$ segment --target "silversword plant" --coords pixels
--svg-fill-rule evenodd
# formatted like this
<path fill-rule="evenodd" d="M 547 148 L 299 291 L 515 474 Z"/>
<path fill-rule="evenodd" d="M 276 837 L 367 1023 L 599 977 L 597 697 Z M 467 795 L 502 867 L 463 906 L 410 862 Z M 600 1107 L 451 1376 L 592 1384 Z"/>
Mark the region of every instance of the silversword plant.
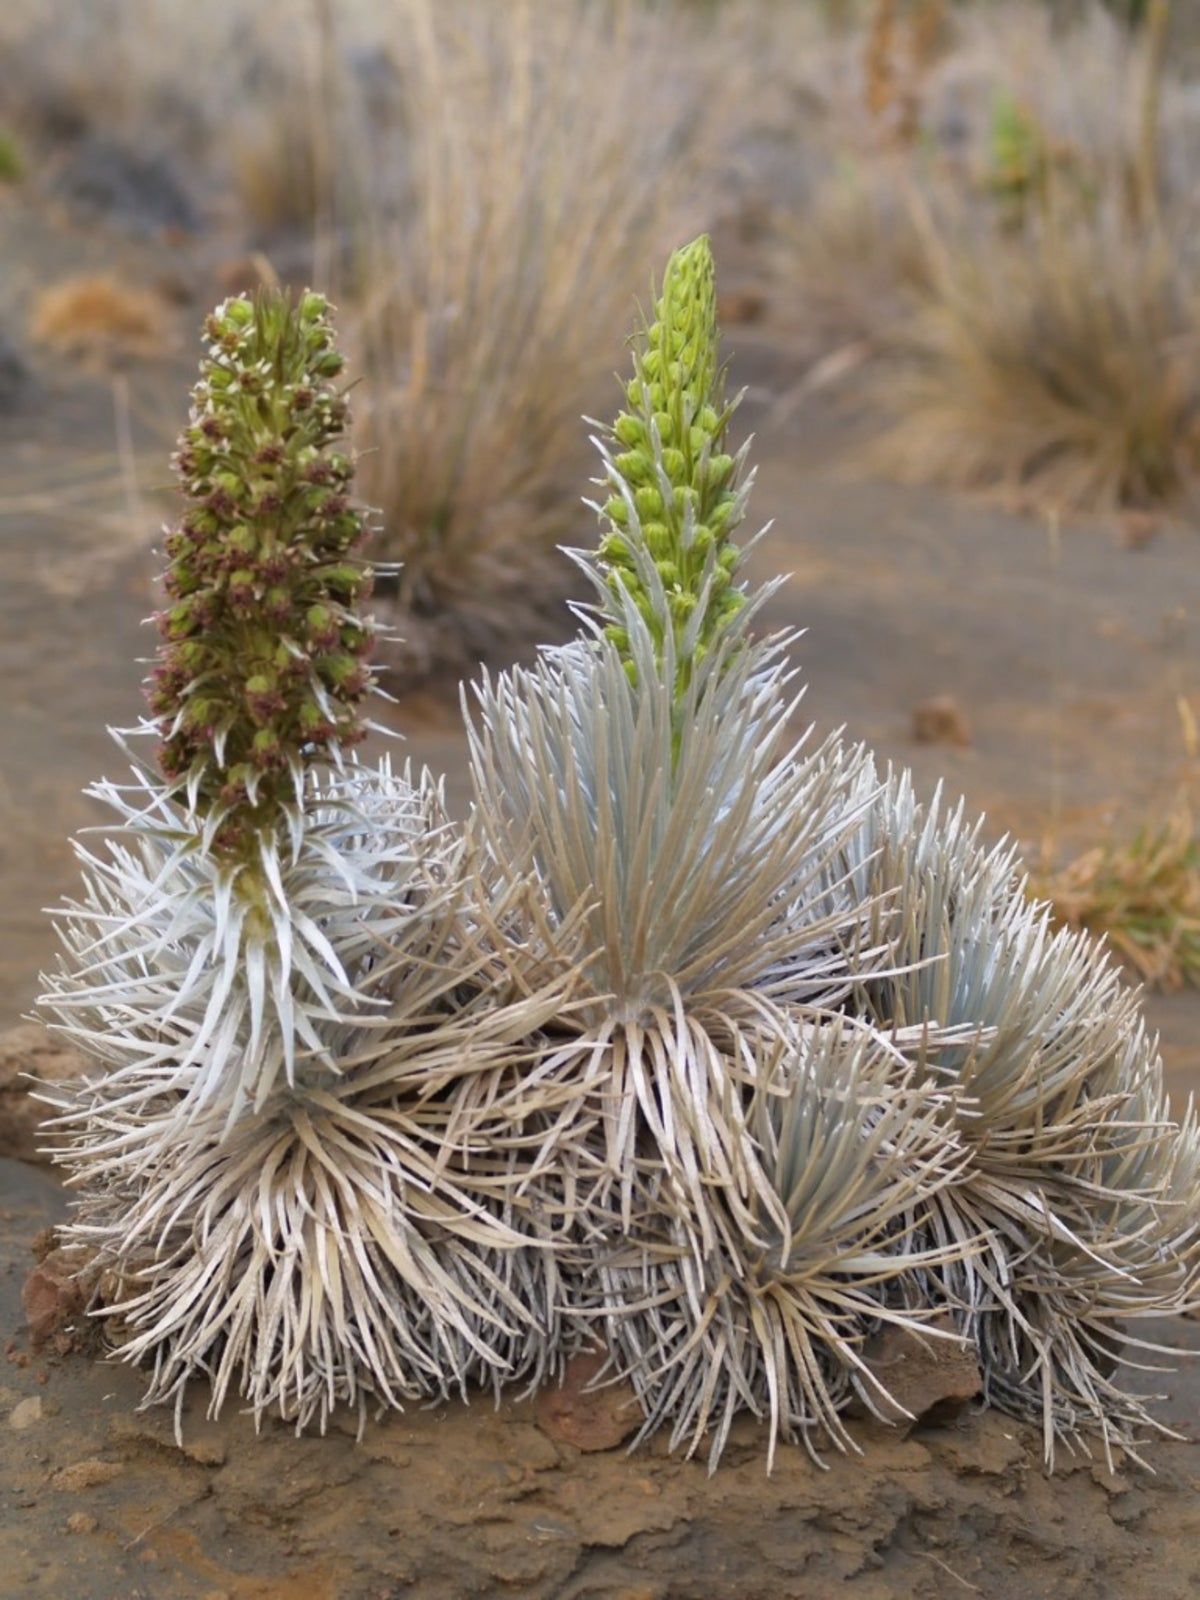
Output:
<path fill-rule="evenodd" d="M 1045 909 L 1029 903 L 1010 851 L 985 851 L 959 811 L 916 805 L 907 776 L 879 775 L 867 753 L 829 743 L 808 754 L 790 737 L 789 636 L 755 640 L 748 630 L 766 595 L 738 582 L 749 472 L 725 444 L 733 410 L 722 398 L 710 246 L 702 238 L 671 258 L 653 315 L 638 339 L 625 407 L 600 445 L 606 486 L 598 551 L 576 554 L 599 593 L 576 642 L 478 689 L 473 752 L 477 807 L 498 871 L 529 838 L 542 902 L 525 939 L 532 982 L 573 906 L 587 902 L 586 1005 L 567 1022 L 584 1040 L 585 1085 L 601 1135 L 566 1288 L 574 1316 L 608 1340 L 614 1370 L 631 1379 L 652 1429 L 717 1461 L 739 1410 L 766 1418 L 769 1437 L 852 1446 L 840 1415 L 853 1398 L 879 1411 L 888 1398 L 866 1358 L 872 1333 L 886 1323 L 976 1347 L 988 1401 L 1043 1425 L 1046 1451 L 1093 1436 L 1131 1450 L 1151 1415 L 1121 1377 L 1127 1320 L 1181 1309 L 1196 1299 L 1200 1149 L 1194 1118 L 1171 1119 L 1157 1054 L 1115 970 L 1093 942 L 1051 932 Z"/>
<path fill-rule="evenodd" d="M 108 1269 L 105 1315 L 123 1356 L 152 1367 L 149 1399 L 181 1401 L 193 1377 L 306 1424 L 343 1403 L 380 1406 L 554 1376 L 569 1351 L 600 1337 L 654 1429 L 717 1464 L 740 1412 L 765 1421 L 768 1461 L 780 1440 L 857 1449 L 843 1416 L 852 1403 L 896 1415 L 869 1353 L 882 1327 L 975 1349 L 988 1402 L 1041 1424 L 1048 1461 L 1060 1443 L 1135 1449 L 1154 1416 L 1124 1378 L 1137 1320 L 1197 1303 L 1200 1140 L 1193 1115 L 1173 1119 L 1137 1002 L 1095 943 L 1052 930 L 1007 848 L 986 849 L 959 809 L 918 803 L 907 775 L 880 773 L 865 749 L 795 734 L 794 635 L 753 633 L 773 585 L 750 587 L 739 542 L 752 476 L 730 437 L 708 240 L 676 252 L 638 341 L 620 415 L 602 438 L 598 547 L 573 553 L 595 588 L 574 641 L 476 686 L 468 718 L 475 806 L 463 830 L 447 822 L 435 783 L 355 762 L 370 674 L 367 589 L 328 311 L 320 296 L 230 301 L 218 311 L 178 464 L 189 509 L 168 539 L 170 598 L 150 701 L 163 770 L 136 764 L 131 786 L 98 785 L 119 821 L 99 850 L 83 849 L 85 891 L 62 915 L 63 955 L 43 1005 L 102 1069 L 74 1091 L 59 1090 L 58 1153 L 80 1198 L 68 1236 Z"/>
<path fill-rule="evenodd" d="M 215 1410 L 231 1388 L 302 1423 L 342 1402 L 387 1404 L 545 1370 L 557 1347 L 550 1263 L 526 1243 L 531 1219 L 515 1194 L 520 1139 L 510 1136 L 503 1085 L 536 1057 L 540 1016 L 563 1005 L 558 980 L 511 1003 L 489 928 L 511 912 L 473 873 L 474 847 L 447 823 L 435 782 L 357 763 L 352 752 L 364 733 L 372 624 L 360 609 L 372 577 L 357 553 L 366 520 L 350 496 L 354 462 L 340 441 L 349 419 L 326 300 L 314 294 L 231 299 L 212 315 L 191 417 L 175 458 L 187 509 L 166 538 L 168 599 L 149 696 L 161 770 L 136 760 L 131 784 L 95 786 L 118 820 L 98 848 L 77 846 L 85 871 L 83 895 L 60 913 L 64 953 L 41 1002 L 51 1019 L 103 1069 L 58 1103 L 57 1152 L 79 1197 L 69 1236 L 117 1285 L 102 1310 L 123 1357 L 152 1366 L 149 1400 L 181 1400 L 190 1378 L 207 1376 Z"/>

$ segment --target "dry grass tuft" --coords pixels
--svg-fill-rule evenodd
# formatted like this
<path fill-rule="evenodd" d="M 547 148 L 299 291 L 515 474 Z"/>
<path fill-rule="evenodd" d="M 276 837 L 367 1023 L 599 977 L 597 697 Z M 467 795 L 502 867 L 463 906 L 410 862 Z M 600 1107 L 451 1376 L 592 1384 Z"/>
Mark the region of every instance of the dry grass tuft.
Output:
<path fill-rule="evenodd" d="M 1086 852 L 1038 885 L 1038 892 L 1050 900 L 1058 920 L 1072 928 L 1103 935 L 1124 962 L 1150 987 L 1166 990 L 1200 984 L 1200 831 L 1195 814 L 1187 799 L 1182 797 L 1161 826 L 1141 828 L 1130 840 L 1111 840 Z"/>
<path fill-rule="evenodd" d="M 1183 494 L 1200 461 L 1200 324 L 1196 294 L 1164 236 L 1142 237 L 1116 217 L 1105 221 L 1072 207 L 1044 216 L 1017 240 L 963 230 L 936 232 L 926 216 L 932 271 L 910 319 L 891 336 L 892 361 L 876 389 L 892 421 L 874 453 L 881 466 L 904 481 L 935 481 L 966 487 L 1020 488 L 1062 511 L 1169 503 Z"/>
<path fill-rule="evenodd" d="M 60 353 L 82 359 L 108 361 L 125 356 L 140 356 L 158 353 L 168 345 L 171 331 L 169 311 L 161 297 L 151 290 L 127 284 L 110 275 L 83 275 L 62 281 L 39 292 L 31 312 L 31 328 L 34 340 Z"/>
<path fill-rule="evenodd" d="M 795 68 L 804 125 L 803 198 L 780 228 L 779 264 L 807 316 L 831 346 L 850 333 L 886 355 L 875 390 L 886 429 L 873 462 L 903 481 L 1007 489 L 1063 511 L 1168 504 L 1186 495 L 1200 466 L 1200 283 L 1195 252 L 1195 164 L 1200 143 L 1200 107 L 1165 45 L 1166 3 L 1150 8 L 1144 28 L 1129 29 L 1094 4 L 1067 18 L 1018 0 L 991 7 L 930 8 L 927 46 L 908 39 L 909 8 L 877 0 L 841 40 L 827 36 Z"/>

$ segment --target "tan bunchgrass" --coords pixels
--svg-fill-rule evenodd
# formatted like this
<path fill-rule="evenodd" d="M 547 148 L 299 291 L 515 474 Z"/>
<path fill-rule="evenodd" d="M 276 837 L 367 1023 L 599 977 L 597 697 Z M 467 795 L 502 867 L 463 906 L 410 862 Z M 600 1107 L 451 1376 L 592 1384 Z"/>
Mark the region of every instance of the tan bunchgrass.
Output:
<path fill-rule="evenodd" d="M 1144 826 L 1127 838 L 1116 837 L 1095 845 L 1039 881 L 1038 891 L 1049 900 L 1058 919 L 1069 927 L 1104 935 L 1109 945 L 1138 978 L 1153 988 L 1169 990 L 1200 983 L 1200 831 L 1191 802 L 1183 794 L 1161 823 Z"/>
<path fill-rule="evenodd" d="M 903 156 L 847 152 L 815 176 L 804 207 L 777 218 L 773 236 L 773 267 L 778 278 L 801 303 L 806 330 L 817 329 L 819 345 L 859 339 L 876 351 L 911 294 L 927 288 L 930 268 L 920 233 L 904 198 Z"/>
<path fill-rule="evenodd" d="M 931 266 L 928 288 L 918 293 L 911 315 L 892 330 L 888 367 L 878 376 L 877 397 L 890 421 L 871 453 L 874 462 L 903 481 L 1013 490 L 1064 511 L 1168 503 L 1185 495 L 1200 464 L 1200 324 L 1196 286 L 1165 233 L 1142 232 L 1117 213 L 1101 214 L 1077 203 L 1046 208 L 1017 239 L 956 224 L 949 230 L 923 215 Z"/>
<path fill-rule="evenodd" d="M 566 590 L 569 569 L 551 556 L 554 545 L 587 525 L 568 483 L 582 467 L 580 414 L 603 395 L 633 295 L 647 292 L 662 242 L 676 234 L 701 134 L 714 139 L 733 94 L 727 77 L 713 116 L 713 53 L 691 48 L 690 20 L 671 10 L 647 13 L 623 0 L 611 7 L 515 5 L 500 12 L 480 4 L 395 0 L 392 51 L 409 131 L 409 190 L 404 214 L 392 223 L 376 209 L 355 233 L 358 323 L 356 412 L 364 494 L 383 514 L 379 558 L 404 562 L 396 590 L 407 665 L 419 671 L 478 659 L 501 641 L 544 635 L 549 625 L 546 603 Z"/>
<path fill-rule="evenodd" d="M 107 361 L 126 356 L 145 356 L 160 353 L 171 341 L 170 313 L 160 295 L 150 289 L 125 282 L 110 274 L 75 276 L 39 291 L 31 308 L 31 333 L 36 342 L 77 359 Z"/>

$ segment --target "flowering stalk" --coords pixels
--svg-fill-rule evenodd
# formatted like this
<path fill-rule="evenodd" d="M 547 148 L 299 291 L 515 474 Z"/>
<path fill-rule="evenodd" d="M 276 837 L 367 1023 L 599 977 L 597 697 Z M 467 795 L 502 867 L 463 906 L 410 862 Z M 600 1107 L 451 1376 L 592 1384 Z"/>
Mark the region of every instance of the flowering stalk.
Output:
<path fill-rule="evenodd" d="M 359 705 L 373 680 L 366 663 L 373 630 L 355 609 L 370 590 L 371 574 L 351 554 L 364 536 L 364 517 L 348 498 L 354 460 L 336 446 L 348 423 L 347 403 L 334 383 L 342 370 L 323 295 L 309 292 L 298 301 L 274 291 L 225 301 L 206 321 L 208 348 L 174 464 L 190 506 L 166 541 L 168 607 L 157 617 L 162 642 L 148 698 L 161 735 L 160 763 L 166 779 L 186 783 L 188 798 L 219 855 L 243 855 L 301 791 L 304 768 L 356 744 L 365 734 Z"/>
<path fill-rule="evenodd" d="M 622 654 L 627 674 L 636 684 L 638 670 L 630 644 L 628 607 L 632 604 L 651 633 L 660 670 L 673 661 L 676 693 L 681 693 L 719 635 L 748 602 L 733 582 L 744 554 L 730 537 L 744 518 L 749 479 L 740 484 L 745 453 L 727 454 L 724 440 L 737 400 L 726 404 L 716 316 L 714 263 L 708 237 L 701 236 L 669 258 L 654 321 L 645 328 L 634 350 L 634 376 L 626 386 L 627 409 L 618 414 L 604 452 L 611 492 L 600 510 L 608 527 L 598 547 L 609 623 L 605 634 Z"/>
<path fill-rule="evenodd" d="M 96 786 L 138 848 L 79 853 L 85 868 L 85 898 L 64 909 L 65 957 L 43 1000 L 72 1038 L 109 1065 L 109 1087 L 134 1106 L 168 1089 L 184 1095 L 190 1113 L 219 1100 L 231 1124 L 249 1107 L 261 1108 L 281 1078 L 289 1085 L 341 1071 L 321 1029 L 331 1017 L 381 1008 L 370 975 L 376 943 L 425 849 L 426 828 L 408 826 L 409 784 L 342 760 L 366 732 L 361 705 L 374 680 L 366 661 L 374 630 L 358 609 L 372 576 L 355 554 L 365 520 L 349 498 L 354 460 L 337 445 L 348 423 L 348 405 L 336 382 L 343 368 L 323 295 L 269 293 L 226 300 L 206 322 L 207 350 L 174 463 L 190 505 L 166 540 L 168 606 L 157 619 L 163 640 L 148 691 L 163 777 L 138 767 L 132 787 Z"/>

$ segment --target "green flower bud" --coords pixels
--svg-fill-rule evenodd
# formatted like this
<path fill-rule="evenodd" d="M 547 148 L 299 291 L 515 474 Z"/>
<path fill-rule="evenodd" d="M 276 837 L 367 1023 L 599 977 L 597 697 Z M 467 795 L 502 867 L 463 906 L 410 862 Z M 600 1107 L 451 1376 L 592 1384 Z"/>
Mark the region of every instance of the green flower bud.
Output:
<path fill-rule="evenodd" d="M 663 510 L 663 500 L 661 492 L 655 487 L 650 484 L 637 489 L 634 497 L 639 517 L 644 520 L 660 517 Z"/>
<path fill-rule="evenodd" d="M 322 569 L 321 575 L 325 583 L 333 594 L 346 598 L 353 598 L 362 586 L 364 577 L 362 569 L 347 563 L 344 563 Z"/>
<path fill-rule="evenodd" d="M 734 458 L 727 454 L 719 454 L 710 457 L 707 468 L 706 477 L 706 484 L 710 489 L 719 490 L 724 486 L 732 474 L 734 467 Z"/>
<path fill-rule="evenodd" d="M 628 507 L 622 496 L 614 494 L 606 500 L 602 509 L 604 515 L 620 527 L 625 527 L 629 519 Z"/>
<path fill-rule="evenodd" d="M 645 482 L 652 471 L 652 463 L 644 453 L 637 451 L 627 451 L 616 456 L 614 463 L 617 469 L 626 480 L 634 485 Z"/>
<path fill-rule="evenodd" d="M 615 533 L 610 533 L 603 538 L 600 547 L 600 554 L 607 561 L 615 565 L 628 565 L 632 563 L 632 558 L 630 548 L 625 538 Z"/>
<path fill-rule="evenodd" d="M 643 527 L 643 535 L 647 549 L 655 560 L 669 556 L 672 552 L 674 543 L 670 530 L 664 522 L 653 522 Z"/>

